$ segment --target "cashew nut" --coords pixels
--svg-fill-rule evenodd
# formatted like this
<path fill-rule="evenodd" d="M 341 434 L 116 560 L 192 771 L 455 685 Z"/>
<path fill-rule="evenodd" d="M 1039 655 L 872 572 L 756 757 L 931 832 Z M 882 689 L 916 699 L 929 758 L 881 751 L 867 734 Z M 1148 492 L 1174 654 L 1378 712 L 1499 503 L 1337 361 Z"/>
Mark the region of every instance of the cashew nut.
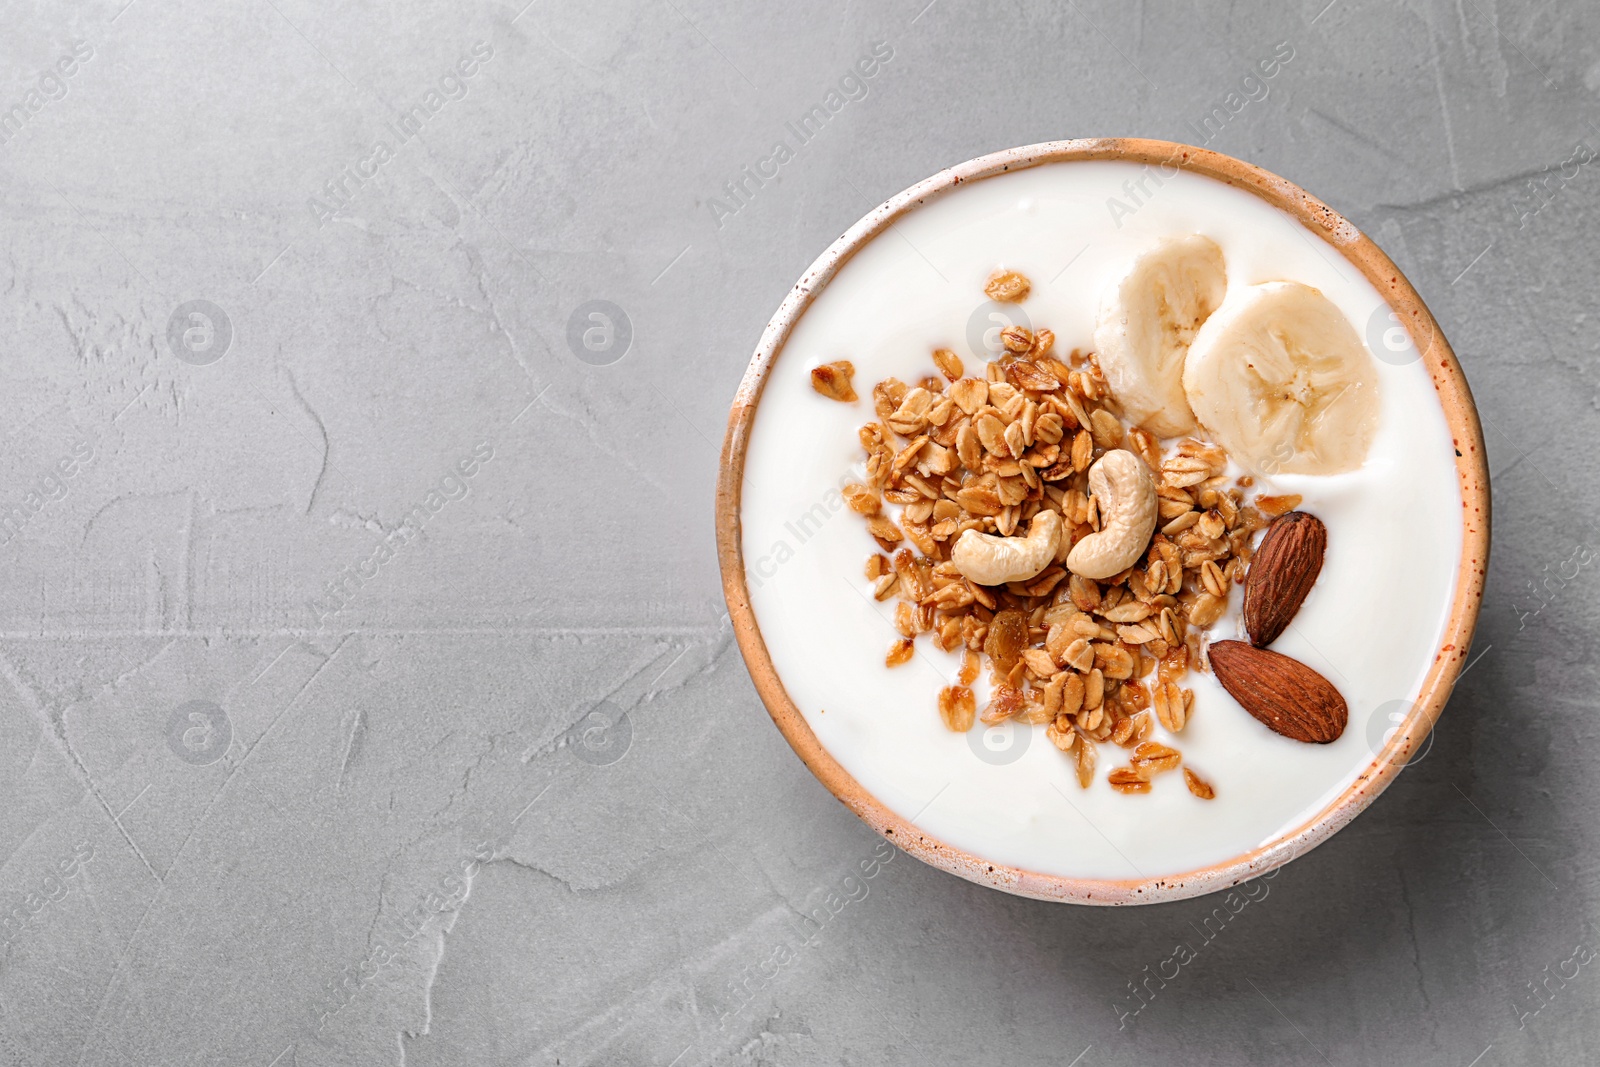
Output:
<path fill-rule="evenodd" d="M 1002 537 L 980 533 L 974 529 L 965 530 L 952 549 L 951 560 L 963 576 L 981 585 L 994 586 L 1035 577 L 1054 561 L 1061 532 L 1060 514 L 1047 509 L 1038 512 L 1032 520 L 1026 536 Z"/>
<path fill-rule="evenodd" d="M 1088 483 L 1101 517 L 1101 528 L 1073 546 L 1066 559 L 1067 569 L 1082 577 L 1097 580 L 1108 578 L 1134 565 L 1144 555 L 1154 530 L 1158 512 L 1157 491 L 1150 471 L 1142 459 L 1127 450 L 1118 449 L 1106 452 L 1088 471 Z"/>

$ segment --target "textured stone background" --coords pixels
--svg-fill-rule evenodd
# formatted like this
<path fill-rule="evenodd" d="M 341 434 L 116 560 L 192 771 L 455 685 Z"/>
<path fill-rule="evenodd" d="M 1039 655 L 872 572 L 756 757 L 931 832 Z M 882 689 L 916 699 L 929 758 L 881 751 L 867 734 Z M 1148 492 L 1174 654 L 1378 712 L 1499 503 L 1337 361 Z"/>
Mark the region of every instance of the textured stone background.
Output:
<path fill-rule="evenodd" d="M 20 508 L 0 539 L 0 927 L 0 1064 L 846 1064 L 1567 1064 L 1600 1059 L 1596 716 L 1594 275 L 1600 123 L 1600 8 L 1507 0 L 777 4 L 717 0 L 363 3 L 15 0 L 0 7 L 1 512 Z M 1433 305 L 1480 397 L 1495 479 L 1496 553 L 1475 654 L 1431 750 L 1352 826 L 1263 885 L 1268 894 L 1200 934 L 1220 898 L 1109 912 L 1016 900 L 879 851 L 879 841 L 811 778 L 766 719 L 729 636 L 713 559 L 712 491 L 726 408 L 765 320 L 809 261 L 870 206 L 948 164 L 1012 144 L 1103 133 L 1203 141 L 1195 126 L 1285 41 L 1294 56 L 1209 142 L 1304 184 L 1381 241 Z M 785 131 L 878 44 L 893 56 L 807 145 Z M 723 189 L 785 138 L 795 151 L 776 179 L 736 202 Z M 1128 983 L 1160 970 L 1180 940 L 1201 949 L 1137 1014 Z M 387 125 L 420 104 L 427 121 L 403 143 Z M 475 46 L 488 55 L 465 81 L 442 81 Z M 609 300 L 610 335 L 584 304 Z"/>

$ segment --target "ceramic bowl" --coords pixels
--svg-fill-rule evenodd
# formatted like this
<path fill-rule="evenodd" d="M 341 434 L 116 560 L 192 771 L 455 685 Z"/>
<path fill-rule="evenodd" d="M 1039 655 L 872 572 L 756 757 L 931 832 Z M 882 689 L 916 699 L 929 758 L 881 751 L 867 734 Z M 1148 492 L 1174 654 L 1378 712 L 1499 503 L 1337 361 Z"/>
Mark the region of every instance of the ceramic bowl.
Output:
<path fill-rule="evenodd" d="M 1443 709 L 1472 642 L 1488 562 L 1490 503 L 1488 473 L 1479 422 L 1464 374 L 1426 305 L 1391 260 L 1370 240 L 1332 209 L 1291 183 L 1246 162 L 1203 149 L 1146 139 L 1096 139 L 1050 142 L 993 153 L 940 172 L 893 197 L 853 225 L 820 256 L 791 291 L 766 328 L 733 403 L 723 451 L 716 504 L 716 525 L 721 576 L 735 634 L 758 692 L 777 727 L 816 777 L 844 804 L 895 845 L 933 866 L 1002 891 L 1039 899 L 1105 905 L 1170 901 L 1217 891 L 1272 870 L 1323 841 L 1372 803 L 1425 741 Z M 1383 295 L 1422 353 L 1454 442 L 1464 525 L 1455 592 L 1434 660 L 1409 714 L 1370 763 L 1341 794 L 1309 818 L 1257 848 L 1208 866 L 1160 878 L 1121 880 L 1064 877 L 1007 866 L 940 841 L 896 814 L 858 783 L 819 742 L 776 671 L 751 604 L 741 532 L 741 493 L 746 451 L 763 388 L 796 323 L 842 265 L 900 217 L 962 185 L 1043 164 L 1086 160 L 1117 160 L 1179 167 L 1246 190 L 1285 212 L 1356 269 Z"/>

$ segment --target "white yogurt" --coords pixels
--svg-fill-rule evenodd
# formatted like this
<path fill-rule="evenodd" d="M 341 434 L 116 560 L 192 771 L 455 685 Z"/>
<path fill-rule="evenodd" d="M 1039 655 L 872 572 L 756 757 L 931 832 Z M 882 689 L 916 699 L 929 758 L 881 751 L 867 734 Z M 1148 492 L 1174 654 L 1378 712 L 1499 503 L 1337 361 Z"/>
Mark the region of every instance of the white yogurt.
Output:
<path fill-rule="evenodd" d="M 776 670 L 821 743 L 864 788 L 924 832 L 984 859 L 1054 875 L 1101 878 L 1157 878 L 1228 860 L 1298 827 L 1333 799 L 1369 764 L 1395 712 L 1413 701 L 1433 660 L 1454 594 L 1462 511 L 1448 426 L 1424 364 L 1390 344 L 1378 363 L 1383 418 L 1365 467 L 1336 477 L 1287 476 L 1257 480 L 1263 492 L 1296 492 L 1329 529 L 1326 565 L 1291 629 L 1273 647 L 1318 669 L 1338 687 L 1350 706 L 1350 726 L 1333 745 L 1307 745 L 1278 736 L 1252 718 L 1207 675 L 1186 676 L 1196 695 L 1192 721 L 1175 742 L 1187 763 L 1217 788 L 1214 801 L 1193 798 L 1178 772 L 1160 775 L 1147 796 L 1119 795 L 1105 782 L 1105 770 L 1127 760 L 1124 749 L 1102 744 L 1096 781 L 1080 790 L 1070 761 L 1045 740 L 1042 727 L 1010 726 L 957 735 L 945 730 L 935 709 L 938 688 L 953 683 L 959 662 L 921 637 L 913 663 L 891 670 L 882 661 L 894 638 L 892 602 L 874 603 L 862 566 L 876 548 L 859 517 L 844 508 L 836 487 L 862 477 L 857 427 L 873 419 L 870 386 L 891 374 L 908 382 L 935 373 L 929 354 L 936 346 L 956 349 L 972 374 L 982 364 L 966 338 L 987 277 L 1000 267 L 1022 271 L 1034 284 L 1023 310 L 1034 326 L 1055 330 L 1058 352 L 1091 348 L 1094 315 L 1103 285 L 1134 255 L 1164 236 L 1201 233 L 1224 250 L 1230 287 L 1293 279 L 1319 288 L 1342 309 L 1364 338 L 1384 301 L 1343 257 L 1288 216 L 1249 193 L 1186 171 L 1147 192 L 1133 215 L 1108 210 L 1145 171 L 1135 164 L 1096 161 L 1051 164 L 974 182 L 909 213 L 847 263 L 799 320 L 765 387 L 746 456 L 742 519 L 747 575 L 754 609 Z M 810 368 L 842 357 L 855 362 L 858 404 L 839 404 L 811 390 Z M 1240 636 L 1238 592 L 1212 638 Z"/>

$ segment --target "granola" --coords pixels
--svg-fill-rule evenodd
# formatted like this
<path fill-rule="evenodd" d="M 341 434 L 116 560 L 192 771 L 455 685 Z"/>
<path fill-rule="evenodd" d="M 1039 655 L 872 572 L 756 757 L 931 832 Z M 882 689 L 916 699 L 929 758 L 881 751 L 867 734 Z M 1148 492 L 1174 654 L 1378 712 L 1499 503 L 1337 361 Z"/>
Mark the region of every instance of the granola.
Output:
<path fill-rule="evenodd" d="M 1013 326 L 1002 332 L 1003 356 L 966 374 L 961 359 L 945 348 L 931 354 L 936 372 L 912 384 L 888 377 L 870 390 L 877 419 L 860 428 L 868 481 L 846 487 L 844 497 L 883 551 L 870 557 L 865 571 L 878 601 L 895 600 L 896 641 L 886 662 L 905 662 L 923 634 L 939 650 L 964 652 L 960 683 L 938 693 L 938 715 L 951 731 L 1011 721 L 1043 727 L 1046 738 L 1073 763 L 1081 786 L 1092 782 L 1102 744 L 1127 750 L 1125 763 L 1108 769 L 1109 784 L 1122 793 L 1148 793 L 1152 779 L 1183 762 L 1175 743 L 1190 720 L 1195 694 L 1180 684 L 1190 670 L 1208 671 L 1202 635 L 1225 612 L 1233 587 L 1243 583 L 1255 533 L 1299 502 L 1295 497 L 1248 499 L 1249 477 L 1230 478 L 1224 449 L 1193 437 L 1164 442 L 1124 418 L 1093 353 L 1056 354 L 1053 332 Z M 1148 465 L 1157 489 L 1157 524 L 1137 563 L 1099 582 L 1070 572 L 1063 565 L 1072 547 L 1101 528 L 1100 500 L 1090 493 L 1088 472 L 1101 455 L 1124 448 Z M 951 562 L 951 549 L 965 531 L 1013 537 L 1045 509 L 1059 514 L 1062 533 L 1054 560 L 1032 578 L 989 587 L 970 580 Z M 1029 290 L 1028 278 L 1011 271 L 990 280 L 985 293 L 995 300 L 1020 300 Z M 992 697 L 980 712 L 971 689 L 982 664 L 988 666 Z M 1206 781 L 1184 767 L 1189 792 L 1205 800 L 1216 794 Z"/>

